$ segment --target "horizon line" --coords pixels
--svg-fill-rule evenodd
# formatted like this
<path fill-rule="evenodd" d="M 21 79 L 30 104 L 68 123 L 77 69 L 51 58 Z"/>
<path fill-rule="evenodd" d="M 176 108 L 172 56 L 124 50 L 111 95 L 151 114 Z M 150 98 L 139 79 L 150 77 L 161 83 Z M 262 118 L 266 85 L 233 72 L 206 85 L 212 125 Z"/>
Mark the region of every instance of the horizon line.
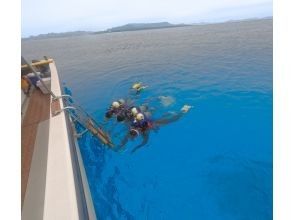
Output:
<path fill-rule="evenodd" d="M 164 23 L 168 23 L 172 25 L 201 25 L 218 24 L 232 22 L 244 21 L 253 20 L 272 19 L 273 19 L 273 15 L 269 15 L 271 16 L 260 17 L 256 17 L 240 19 L 230 19 L 222 21 L 212 21 L 214 22 L 204 21 L 192 23 L 171 23 L 167 21 L 151 22 L 146 22 L 148 23 L 142 22 L 137 22 L 127 23 L 123 25 L 111 27 L 107 28 L 103 30 L 90 31 L 84 30 L 67 31 L 61 32 L 50 32 L 33 35 L 28 36 L 24 37 L 22 35 L 21 39 L 27 39 L 40 36 L 42 35 L 55 34 L 61 34 L 75 32 L 88 32 L 90 33 L 103 32 L 113 28 L 124 26 L 130 24 L 149 24 Z"/>

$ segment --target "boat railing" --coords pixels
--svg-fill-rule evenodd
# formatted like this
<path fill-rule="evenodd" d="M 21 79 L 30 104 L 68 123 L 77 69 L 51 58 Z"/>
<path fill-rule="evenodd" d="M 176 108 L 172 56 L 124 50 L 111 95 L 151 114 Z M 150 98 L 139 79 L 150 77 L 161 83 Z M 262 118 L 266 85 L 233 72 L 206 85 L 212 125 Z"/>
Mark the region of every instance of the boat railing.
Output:
<path fill-rule="evenodd" d="M 38 172 L 45 170 L 45 182 L 44 184 L 39 181 L 35 181 L 34 176 L 40 174 L 31 175 L 31 170 L 29 177 L 31 180 L 33 188 L 29 194 L 31 200 L 27 200 L 28 207 L 23 209 L 28 216 L 26 219 L 32 219 L 31 214 L 50 219 L 54 216 L 60 217 L 69 216 L 75 219 L 97 219 L 87 178 L 83 160 L 78 144 L 76 133 L 76 121 L 80 120 L 82 122 L 89 118 L 88 113 L 75 103 L 71 103 L 72 97 L 68 95 L 56 96 L 62 94 L 57 73 L 55 69 L 55 64 L 51 65 L 54 74 L 51 78 L 52 85 L 47 87 L 44 82 L 44 87 L 51 96 L 51 111 L 52 115 L 49 118 L 50 125 L 48 129 L 48 144 L 47 148 L 39 147 L 34 149 L 34 154 L 36 155 L 36 149 L 42 152 L 48 151 L 46 160 L 35 159 L 38 163 L 42 161 L 43 168 L 35 166 Z M 21 68 L 29 68 L 40 81 L 42 85 L 42 79 L 35 70 L 36 64 L 30 64 L 25 60 L 26 65 Z M 41 65 L 53 62 L 51 59 L 37 63 Z M 46 192 L 34 189 L 40 189 L 46 185 Z M 67 190 L 62 190 L 61 194 L 60 187 L 67 187 Z M 61 200 L 56 203 L 54 199 Z M 89 130 L 84 130 L 80 135 Z M 39 200 L 45 205 L 39 204 Z M 45 142 L 42 139 L 41 143 Z M 35 208 L 36 210 L 32 212 Z"/>
<path fill-rule="evenodd" d="M 103 129 L 101 124 L 100 124 L 92 117 L 79 105 L 74 102 L 72 96 L 65 94 L 59 95 L 61 96 L 57 96 L 51 91 L 53 90 L 49 89 L 38 74 L 33 65 L 28 62 L 22 57 L 25 63 L 27 63 L 21 68 L 29 68 L 40 81 L 43 86 L 48 92 L 52 97 L 53 101 L 55 101 L 59 99 L 63 100 L 66 106 L 62 109 L 53 112 L 53 115 L 56 115 L 66 110 L 73 119 L 86 129 L 81 133 L 78 135 L 80 136 L 87 131 L 91 132 L 94 136 L 98 138 L 102 143 L 103 144 L 108 146 L 109 147 L 113 148 L 114 146 L 109 136 Z M 40 62 L 41 64 L 53 62 L 53 60 L 46 57 L 45 56 L 45 61 Z"/>

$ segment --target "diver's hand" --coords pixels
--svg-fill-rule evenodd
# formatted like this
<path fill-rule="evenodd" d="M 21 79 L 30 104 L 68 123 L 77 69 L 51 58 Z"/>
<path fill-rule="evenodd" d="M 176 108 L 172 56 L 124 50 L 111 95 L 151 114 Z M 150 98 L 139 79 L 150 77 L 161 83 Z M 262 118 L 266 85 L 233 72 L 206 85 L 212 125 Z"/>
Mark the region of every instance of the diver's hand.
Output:
<path fill-rule="evenodd" d="M 194 106 L 186 105 L 185 105 L 181 108 L 181 112 L 186 113 Z"/>

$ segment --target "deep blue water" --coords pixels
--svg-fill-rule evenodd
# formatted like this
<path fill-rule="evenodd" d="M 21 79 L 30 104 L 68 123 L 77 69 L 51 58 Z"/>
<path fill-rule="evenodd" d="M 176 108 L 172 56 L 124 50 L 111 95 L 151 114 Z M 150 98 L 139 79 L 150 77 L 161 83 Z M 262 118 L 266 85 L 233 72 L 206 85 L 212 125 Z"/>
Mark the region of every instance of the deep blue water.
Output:
<path fill-rule="evenodd" d="M 150 87 L 142 93 L 138 103 L 149 97 L 172 96 L 175 102 L 167 108 L 157 101 L 149 103 L 154 107 L 157 117 L 169 111 L 178 111 L 184 103 L 195 107 L 178 121 L 163 127 L 157 132 L 151 134 L 148 145 L 131 154 L 130 152 L 137 142 L 128 143 L 125 151 L 118 153 L 100 146 L 98 141 L 87 134 L 79 140 L 97 216 L 103 219 L 162 219 L 267 220 L 272 219 L 272 106 L 273 99 L 272 86 L 272 19 L 180 28 L 117 33 L 79 37 L 29 41 L 22 42 L 22 55 L 32 59 L 47 55 L 54 58 L 62 80 L 72 91 L 74 98 L 100 122 L 107 107 L 112 101 L 126 96 L 132 83 L 142 81 Z M 124 131 L 122 127 L 113 124 L 106 126 L 112 134 L 118 131 Z"/>

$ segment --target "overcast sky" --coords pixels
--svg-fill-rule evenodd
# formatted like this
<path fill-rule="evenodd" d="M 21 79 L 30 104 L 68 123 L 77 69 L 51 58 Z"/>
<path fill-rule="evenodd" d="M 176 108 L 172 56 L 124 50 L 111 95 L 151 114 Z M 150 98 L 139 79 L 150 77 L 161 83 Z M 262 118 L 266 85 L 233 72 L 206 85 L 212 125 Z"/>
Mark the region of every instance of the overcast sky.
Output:
<path fill-rule="evenodd" d="M 44 33 L 55 32 L 61 32 L 82 30 L 89 31 L 97 31 L 129 23 L 143 23 L 167 21 L 171 23 L 186 23 L 209 22 L 219 22 L 234 19 L 257 18 L 272 16 L 272 0 L 22 0 L 22 36 L 25 37 Z"/>

